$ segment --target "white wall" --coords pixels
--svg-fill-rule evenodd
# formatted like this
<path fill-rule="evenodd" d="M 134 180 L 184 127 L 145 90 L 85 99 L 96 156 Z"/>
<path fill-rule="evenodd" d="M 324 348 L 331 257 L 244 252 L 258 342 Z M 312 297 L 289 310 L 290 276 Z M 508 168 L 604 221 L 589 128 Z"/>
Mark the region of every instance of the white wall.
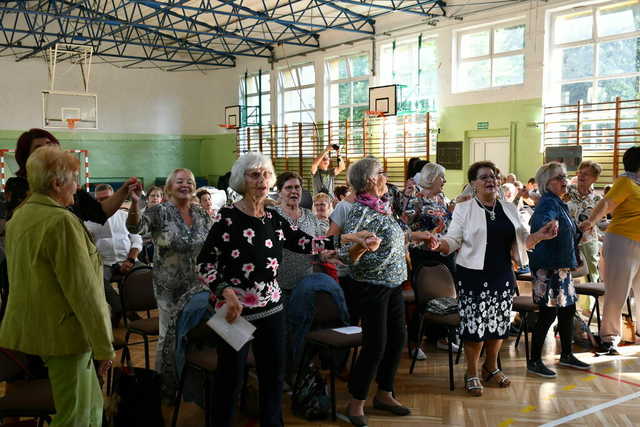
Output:
<path fill-rule="evenodd" d="M 165 72 L 157 70 L 125 70 L 106 64 L 93 65 L 89 91 L 98 93 L 99 131 L 125 133 L 184 134 L 208 134 L 222 132 L 217 125 L 224 122 L 224 105 L 230 105 L 237 102 L 237 85 L 227 84 L 237 78 L 237 69 L 216 71 L 205 74 L 198 72 Z M 42 126 L 42 102 L 41 91 L 49 87 L 47 65 L 42 59 L 17 63 L 7 58 L 0 60 L 0 130 L 19 130 Z"/>

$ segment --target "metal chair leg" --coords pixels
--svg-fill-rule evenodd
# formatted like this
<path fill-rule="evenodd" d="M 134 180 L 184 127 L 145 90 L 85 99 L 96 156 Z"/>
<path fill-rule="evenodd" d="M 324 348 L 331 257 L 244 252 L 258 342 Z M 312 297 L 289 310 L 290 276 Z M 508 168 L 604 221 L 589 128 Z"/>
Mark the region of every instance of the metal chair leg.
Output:
<path fill-rule="evenodd" d="M 172 427 L 176 427 L 177 423 L 182 396 L 184 385 L 186 375 L 188 367 L 189 366 L 185 364 L 180 381 L 179 387 L 176 395 L 175 406 L 172 417 Z M 207 409 L 205 406 L 205 412 Z"/>
<path fill-rule="evenodd" d="M 598 328 L 598 335 L 600 335 L 601 322 L 601 318 L 599 306 L 599 301 L 598 297 L 595 297 L 596 299 L 595 305 L 596 317 Z M 630 307 L 629 305 L 629 311 L 630 319 L 632 320 Z M 629 303 L 629 300 L 626 301 Z"/>
<path fill-rule="evenodd" d="M 454 384 L 453 361 L 453 350 L 452 345 L 455 338 L 452 328 L 448 327 L 448 348 L 449 374 L 449 378 L 450 390 L 453 391 L 454 389 Z"/>
<path fill-rule="evenodd" d="M 456 354 L 456 359 L 455 364 L 458 365 L 463 351 L 464 343 L 464 339 L 463 341 L 462 336 L 460 333 L 459 340 L 459 348 L 457 356 Z"/>
<path fill-rule="evenodd" d="M 410 353 L 412 360 L 409 373 L 412 374 L 414 370 L 417 359 L 418 351 L 417 351 L 420 346 L 421 341 L 422 341 L 424 330 L 424 326 L 423 321 L 421 316 L 419 323 L 419 331 L 418 340 L 416 343 L 416 348 L 412 355 L 411 353 Z"/>
<path fill-rule="evenodd" d="M 626 301 L 627 305 L 627 306 L 629 317 L 630 320 L 633 321 L 633 315 L 631 307 L 631 303 L 630 298 L 632 297 L 628 296 Z"/>
<path fill-rule="evenodd" d="M 526 312 L 523 318 L 524 333 L 525 349 L 525 355 L 527 363 L 530 359 L 529 346 L 528 332 L 527 317 Z"/>
<path fill-rule="evenodd" d="M 149 341 L 147 336 L 146 335 L 142 335 L 144 343 L 145 361 L 145 369 L 150 369 L 150 364 L 149 345 Z"/>

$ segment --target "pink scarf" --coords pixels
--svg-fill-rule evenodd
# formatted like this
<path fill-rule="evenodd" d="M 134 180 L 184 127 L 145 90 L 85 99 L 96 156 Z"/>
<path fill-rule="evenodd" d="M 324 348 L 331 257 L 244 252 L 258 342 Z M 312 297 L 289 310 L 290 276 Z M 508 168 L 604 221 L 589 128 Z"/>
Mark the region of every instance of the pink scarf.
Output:
<path fill-rule="evenodd" d="M 356 202 L 363 205 L 368 207 L 384 215 L 389 215 L 391 212 L 391 207 L 389 202 L 386 197 L 386 195 L 381 198 L 378 198 L 368 193 L 359 193 L 356 197 Z"/>

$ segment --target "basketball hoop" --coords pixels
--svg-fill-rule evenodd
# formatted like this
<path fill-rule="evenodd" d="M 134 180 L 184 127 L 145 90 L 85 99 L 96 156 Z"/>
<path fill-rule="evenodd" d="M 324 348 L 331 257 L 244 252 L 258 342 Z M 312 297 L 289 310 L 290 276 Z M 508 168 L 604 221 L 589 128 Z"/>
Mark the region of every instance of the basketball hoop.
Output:
<path fill-rule="evenodd" d="M 76 127 L 76 123 L 80 121 L 80 119 L 78 118 L 68 118 L 64 120 L 66 120 L 68 130 L 69 129 L 75 129 Z"/>
<path fill-rule="evenodd" d="M 385 113 L 380 111 L 375 111 L 369 110 L 364 113 L 371 117 L 384 117 L 385 115 Z"/>

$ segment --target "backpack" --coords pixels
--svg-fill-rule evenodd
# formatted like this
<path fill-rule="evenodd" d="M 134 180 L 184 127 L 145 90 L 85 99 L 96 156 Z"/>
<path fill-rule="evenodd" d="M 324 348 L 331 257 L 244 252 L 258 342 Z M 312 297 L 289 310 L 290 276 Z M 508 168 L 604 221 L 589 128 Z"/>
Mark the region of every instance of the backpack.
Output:
<path fill-rule="evenodd" d="M 589 327 L 583 318 L 577 313 L 578 312 L 574 313 L 573 326 L 573 339 L 576 344 L 586 348 L 590 348 L 597 349 L 598 347 L 596 340 L 594 336 Z"/>
<path fill-rule="evenodd" d="M 326 383 L 318 369 L 310 364 L 305 371 L 302 378 L 297 385 L 292 397 L 292 410 L 295 415 L 311 421 L 327 419 L 331 412 L 331 402 L 326 389 Z"/>

